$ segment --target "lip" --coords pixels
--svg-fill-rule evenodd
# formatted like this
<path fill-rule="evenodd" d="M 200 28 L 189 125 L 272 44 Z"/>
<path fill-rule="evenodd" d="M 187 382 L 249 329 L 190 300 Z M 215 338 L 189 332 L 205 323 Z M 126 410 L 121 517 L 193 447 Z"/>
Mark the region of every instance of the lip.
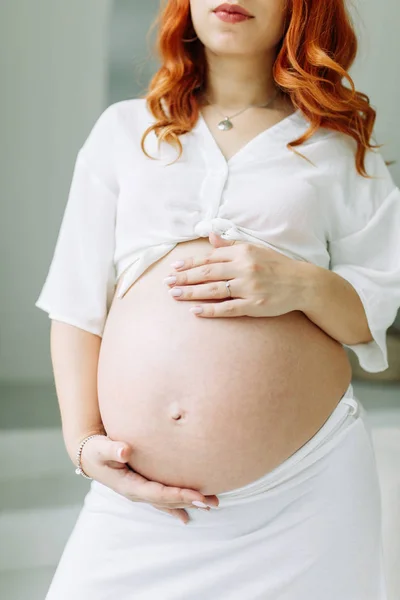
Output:
<path fill-rule="evenodd" d="M 230 4 L 225 4 L 227 3 L 223 4 L 222 4 L 215 8 L 213 12 L 225 12 L 239 14 L 252 18 L 253 16 L 247 10 L 242 7 L 238 5 Z"/>

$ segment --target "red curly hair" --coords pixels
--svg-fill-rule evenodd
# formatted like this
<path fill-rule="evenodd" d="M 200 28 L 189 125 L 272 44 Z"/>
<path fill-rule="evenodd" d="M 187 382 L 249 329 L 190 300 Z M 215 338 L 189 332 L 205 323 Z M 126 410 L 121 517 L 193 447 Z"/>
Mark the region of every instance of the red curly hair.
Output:
<path fill-rule="evenodd" d="M 273 69 L 274 81 L 281 91 L 289 96 L 294 107 L 300 110 L 311 125 L 302 137 L 288 144 L 289 149 L 303 144 L 320 127 L 341 132 L 351 136 L 357 142 L 357 150 L 355 159 L 357 171 L 368 178 L 365 168 L 365 155 L 367 150 L 378 147 L 370 143 L 376 115 L 366 94 L 356 91 L 353 81 L 348 72 L 356 56 L 358 44 L 354 29 L 345 6 L 345 0 L 287 0 L 285 30 L 277 51 L 277 56 Z M 204 82 L 206 63 L 204 47 L 200 40 L 190 43 L 183 41 L 195 35 L 191 18 L 189 0 L 166 0 L 150 30 L 159 26 L 155 52 L 161 57 L 162 66 L 151 79 L 146 96 L 147 106 L 157 121 L 144 132 L 141 142 L 142 151 L 150 158 L 144 147 L 145 137 L 154 130 L 159 141 L 165 141 L 180 148 L 177 161 L 182 154 L 182 145 L 178 136 L 187 133 L 193 128 L 199 117 L 198 91 Z M 169 118 L 164 110 L 162 101 L 169 110 Z M 343 86 L 343 79 L 347 80 L 351 88 Z"/>

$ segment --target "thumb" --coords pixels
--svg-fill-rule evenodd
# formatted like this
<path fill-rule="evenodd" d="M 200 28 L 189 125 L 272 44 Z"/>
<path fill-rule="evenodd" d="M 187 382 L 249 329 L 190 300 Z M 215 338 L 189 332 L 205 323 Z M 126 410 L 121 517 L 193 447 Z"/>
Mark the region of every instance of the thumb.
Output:
<path fill-rule="evenodd" d="M 222 247 L 232 246 L 234 244 L 236 240 L 225 240 L 219 235 L 213 232 L 209 233 L 209 238 L 210 242 L 215 248 Z"/>
<path fill-rule="evenodd" d="M 115 441 L 110 441 L 111 449 L 110 454 L 113 460 L 116 460 L 117 462 L 126 463 L 129 459 L 132 453 L 132 448 L 129 444 L 125 442 Z"/>

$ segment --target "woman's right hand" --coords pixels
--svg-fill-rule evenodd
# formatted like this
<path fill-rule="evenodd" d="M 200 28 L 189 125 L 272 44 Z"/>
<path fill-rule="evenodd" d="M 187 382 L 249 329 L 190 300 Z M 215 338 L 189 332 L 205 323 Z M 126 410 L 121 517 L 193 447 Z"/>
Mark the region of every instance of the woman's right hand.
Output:
<path fill-rule="evenodd" d="M 85 474 L 110 488 L 121 495 L 134 502 L 140 502 L 149 503 L 157 509 L 176 517 L 186 523 L 190 520 L 187 512 L 184 508 L 198 508 L 191 502 L 198 501 L 213 507 L 218 506 L 219 501 L 216 495 L 205 496 L 196 490 L 176 487 L 170 487 L 157 482 L 150 481 L 134 471 L 126 464 L 132 455 L 133 449 L 128 443 L 112 440 L 105 435 L 90 439 L 84 445 L 81 455 L 81 464 Z M 118 453 L 122 447 L 122 454 Z"/>

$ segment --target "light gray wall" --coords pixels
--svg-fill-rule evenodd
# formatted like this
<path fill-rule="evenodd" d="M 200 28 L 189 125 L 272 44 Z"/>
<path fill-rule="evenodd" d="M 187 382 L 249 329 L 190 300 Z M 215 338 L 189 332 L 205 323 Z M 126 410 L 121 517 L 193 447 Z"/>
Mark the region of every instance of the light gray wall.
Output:
<path fill-rule="evenodd" d="M 1 208 L 0 231 L 1 268 L 0 305 L 0 381 L 46 381 L 52 378 L 49 353 L 48 316 L 33 307 L 49 265 L 64 208 L 76 152 L 94 120 L 106 104 L 141 93 L 156 66 L 156 61 L 149 61 L 146 32 L 158 6 L 158 0 L 115 0 L 111 19 L 112 0 L 43 0 L 12 0 L 0 3 L 1 132 Z M 396 180 L 400 184 L 400 129 L 398 125 L 398 109 L 400 98 L 399 68 L 400 38 L 398 30 L 400 12 L 398 0 L 357 0 L 357 7 L 363 22 L 357 24 L 362 40 L 359 58 L 353 72 L 358 88 L 369 94 L 379 113 L 376 134 L 379 142 L 385 142 L 384 157 L 399 161 L 391 170 Z"/>
<path fill-rule="evenodd" d="M 0 66 L 1 88 L 0 98 L 1 160 L 0 188 L 1 200 L 0 241 L 1 260 L 0 267 L 0 380 L 42 380 L 51 378 L 49 350 L 49 324 L 47 315 L 34 306 L 49 265 L 65 203 L 76 153 L 94 120 L 107 103 L 108 77 L 108 49 L 110 0 L 8 0 L 0 2 Z"/>
<path fill-rule="evenodd" d="M 399 116 L 400 94 L 400 4 L 398 0 L 385 0 L 381 2 L 374 0 L 352 0 L 350 6 L 360 41 L 358 57 L 351 73 L 355 80 L 357 89 L 368 94 L 372 103 L 378 112 L 375 131 L 378 143 L 385 144 L 382 153 L 386 160 L 394 160 L 398 162 L 391 167 L 391 171 L 398 185 L 400 185 L 400 137 Z"/>
<path fill-rule="evenodd" d="M 110 56 L 109 104 L 121 99 L 142 95 L 152 75 L 158 66 L 158 62 L 153 53 L 153 44 L 155 40 L 156 32 L 149 34 L 149 28 L 155 17 L 160 3 L 160 0 L 148 0 L 144 2 L 139 0 L 114 0 L 113 14 L 110 26 L 110 37 L 111 41 Z"/>

